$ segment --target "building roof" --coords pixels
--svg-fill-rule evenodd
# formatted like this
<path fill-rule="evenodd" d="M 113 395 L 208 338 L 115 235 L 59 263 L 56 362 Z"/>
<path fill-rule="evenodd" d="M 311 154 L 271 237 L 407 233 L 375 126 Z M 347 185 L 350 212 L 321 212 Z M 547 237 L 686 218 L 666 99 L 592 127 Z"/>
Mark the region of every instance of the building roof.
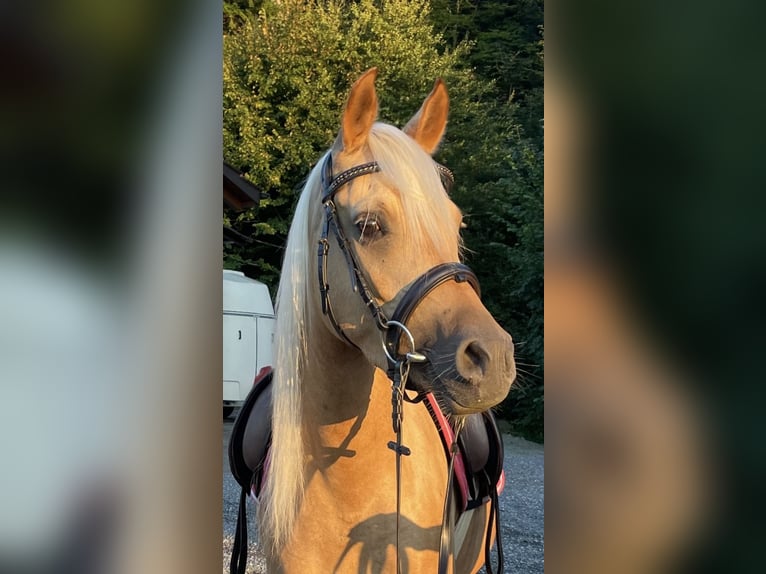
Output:
<path fill-rule="evenodd" d="M 248 181 L 234 168 L 224 162 L 223 165 L 223 201 L 225 206 L 236 211 L 242 211 L 258 204 L 260 200 L 260 190 L 254 185 Z"/>

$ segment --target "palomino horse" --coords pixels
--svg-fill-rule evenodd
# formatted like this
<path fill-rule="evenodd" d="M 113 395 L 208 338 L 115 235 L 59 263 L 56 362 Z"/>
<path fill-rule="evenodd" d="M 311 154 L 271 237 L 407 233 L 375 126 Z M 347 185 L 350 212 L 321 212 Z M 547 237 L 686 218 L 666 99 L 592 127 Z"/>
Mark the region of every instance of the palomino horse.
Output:
<path fill-rule="evenodd" d="M 352 86 L 336 142 L 308 176 L 289 234 L 279 288 L 272 398 L 273 431 L 268 474 L 259 503 L 259 534 L 270 572 L 304 573 L 357 572 L 436 572 L 448 471 L 440 436 L 424 405 L 394 400 L 399 395 L 432 392 L 445 414 L 456 417 L 487 410 L 504 399 L 515 376 L 512 340 L 480 302 L 475 275 L 459 262 L 461 214 L 441 184 L 444 169 L 431 159 L 447 125 L 448 95 L 441 79 L 403 131 L 377 122 L 376 69 L 370 69 Z M 485 504 L 462 515 L 453 540 L 457 573 L 477 571 L 480 567 L 488 512 Z M 392 427 L 392 401 L 401 421 L 399 441 Z M 392 381 L 413 390 L 392 394 Z M 404 444 L 404 457 L 394 454 Z"/>

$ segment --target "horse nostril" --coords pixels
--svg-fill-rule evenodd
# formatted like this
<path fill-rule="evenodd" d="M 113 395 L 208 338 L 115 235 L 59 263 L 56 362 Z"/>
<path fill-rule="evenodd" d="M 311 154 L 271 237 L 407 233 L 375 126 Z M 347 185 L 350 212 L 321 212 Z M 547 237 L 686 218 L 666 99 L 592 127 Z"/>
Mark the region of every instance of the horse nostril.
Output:
<path fill-rule="evenodd" d="M 482 351 L 475 342 L 468 345 L 465 352 L 474 365 L 482 369 L 484 361 Z"/>
<path fill-rule="evenodd" d="M 472 341 L 465 346 L 462 353 L 459 354 L 457 362 L 458 370 L 462 376 L 469 379 L 482 377 L 486 370 L 489 359 L 488 353 L 478 341 Z"/>

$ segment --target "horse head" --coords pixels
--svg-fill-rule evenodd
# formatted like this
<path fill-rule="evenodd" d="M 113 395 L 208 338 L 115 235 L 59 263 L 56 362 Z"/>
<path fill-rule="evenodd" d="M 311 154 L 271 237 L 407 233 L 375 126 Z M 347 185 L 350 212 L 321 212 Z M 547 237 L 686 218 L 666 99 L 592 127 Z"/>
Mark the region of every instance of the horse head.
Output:
<path fill-rule="evenodd" d="M 432 159 L 446 129 L 449 101 L 445 84 L 439 79 L 415 115 L 402 130 L 377 122 L 378 100 L 374 83 L 378 71 L 373 68 L 360 77 L 350 90 L 336 141 L 317 169 L 322 171 L 322 198 L 313 208 L 314 235 L 319 245 L 318 271 L 324 321 L 330 336 L 359 349 L 373 366 L 390 371 L 394 359 L 413 352 L 409 382 L 418 392 L 433 392 L 446 412 L 459 415 L 486 410 L 504 400 L 515 377 L 512 340 L 482 305 L 474 272 L 460 263 L 462 214 L 446 192 L 444 175 L 452 175 Z"/>

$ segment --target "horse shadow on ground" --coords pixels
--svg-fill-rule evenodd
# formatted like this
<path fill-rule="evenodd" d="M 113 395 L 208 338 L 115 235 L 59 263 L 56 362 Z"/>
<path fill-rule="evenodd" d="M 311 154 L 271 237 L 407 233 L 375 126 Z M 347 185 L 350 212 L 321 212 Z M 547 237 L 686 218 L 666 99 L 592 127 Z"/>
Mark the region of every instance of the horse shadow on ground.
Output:
<path fill-rule="evenodd" d="M 348 533 L 348 541 L 332 572 L 351 572 L 348 563 L 344 568 L 343 564 L 353 548 L 361 544 L 357 574 L 382 574 L 385 566 L 389 547 L 396 551 L 395 543 L 387 544 L 381 544 L 381 539 L 388 539 L 396 527 L 396 513 L 376 515 L 354 526 Z M 425 528 L 419 526 L 402 515 L 400 521 L 400 544 L 401 574 L 409 574 L 409 563 L 406 552 L 407 548 L 417 551 L 431 550 L 438 553 L 440 526 Z M 433 541 L 430 544 L 423 544 L 419 542 Z"/>

